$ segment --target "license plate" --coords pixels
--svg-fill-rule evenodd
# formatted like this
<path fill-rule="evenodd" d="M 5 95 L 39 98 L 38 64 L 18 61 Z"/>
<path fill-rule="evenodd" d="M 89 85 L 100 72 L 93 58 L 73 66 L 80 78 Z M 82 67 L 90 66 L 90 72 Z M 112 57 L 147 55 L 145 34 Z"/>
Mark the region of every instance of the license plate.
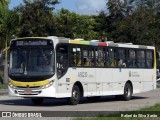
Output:
<path fill-rule="evenodd" d="M 24 94 L 32 94 L 32 91 L 30 90 L 26 90 L 25 89 Z"/>

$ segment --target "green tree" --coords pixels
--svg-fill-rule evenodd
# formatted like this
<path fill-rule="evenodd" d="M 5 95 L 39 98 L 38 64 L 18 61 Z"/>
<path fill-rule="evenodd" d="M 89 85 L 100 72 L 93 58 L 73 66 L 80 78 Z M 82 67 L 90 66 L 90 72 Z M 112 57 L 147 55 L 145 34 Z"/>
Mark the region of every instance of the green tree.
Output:
<path fill-rule="evenodd" d="M 19 19 L 15 19 L 18 18 L 16 14 L 12 11 L 9 10 L 8 7 L 9 2 L 6 1 L 6 4 L 2 6 L 0 6 L 0 36 L 1 36 L 0 38 L 1 42 L 0 40 L 1 45 L 0 43 L 2 49 L 7 48 L 7 43 L 8 45 L 9 39 L 10 39 L 12 35 L 14 35 L 16 28 L 16 24 L 18 20 Z M 7 49 L 5 52 L 5 59 L 4 74 L 4 83 L 6 84 L 8 81 L 8 69 L 7 65 L 8 67 L 7 62 L 8 64 L 7 59 Z"/>
<path fill-rule="evenodd" d="M 20 37 L 33 36 L 44 36 L 53 35 L 56 28 L 55 29 L 54 20 L 55 19 L 53 15 L 54 5 L 58 3 L 58 0 L 34 0 L 32 1 L 28 0 L 24 0 L 24 5 L 20 5 L 16 10 L 20 16 L 21 20 L 20 24 L 21 24 L 20 30 L 19 31 L 19 35 Z"/>
<path fill-rule="evenodd" d="M 107 16 L 106 18 L 107 32 L 109 35 L 110 39 L 116 42 L 125 42 L 128 38 L 129 36 L 130 38 L 130 34 L 128 30 L 129 30 L 131 29 L 126 26 L 126 25 L 130 25 L 128 23 L 129 21 L 127 20 L 130 20 L 130 16 L 131 16 L 134 10 L 134 0 L 109 0 L 107 4 L 108 7 L 107 7 L 109 11 Z M 125 35 L 129 34 L 128 35 L 128 36 Z M 126 23 L 125 21 L 126 19 Z"/>
<path fill-rule="evenodd" d="M 75 25 L 76 21 L 77 23 L 78 15 L 76 13 L 72 12 L 71 12 L 68 10 L 63 8 L 57 13 L 56 18 L 56 26 L 57 28 L 56 35 L 59 36 L 71 38 L 74 38 L 74 34 L 73 29 Z"/>
<path fill-rule="evenodd" d="M 9 10 L 8 9 L 8 5 L 9 1 L 1 0 L 0 3 L 0 49 L 3 49 L 5 46 L 4 47 L 5 43 L 4 45 L 5 41 L 5 38 L 4 37 L 6 36 L 2 35 L 3 33 L 2 34 L 3 30 L 1 30 L 5 28 L 4 27 L 7 16 Z"/>
<path fill-rule="evenodd" d="M 97 35 L 97 32 L 93 29 L 96 27 L 94 27 L 96 23 L 95 18 L 94 16 L 82 15 L 81 15 L 78 20 L 76 26 L 76 37 L 81 38 L 83 38 L 87 40 L 94 39 L 96 39 Z"/>
<path fill-rule="evenodd" d="M 158 35 L 159 28 L 158 26 L 159 22 L 158 15 L 159 13 L 160 1 L 156 0 L 113 0 L 109 0 L 107 4 L 108 6 L 109 11 L 107 17 L 105 18 L 106 20 L 106 30 L 112 40 L 116 42 L 132 42 L 135 44 L 155 45 L 158 45 L 159 41 L 159 33 Z"/>
<path fill-rule="evenodd" d="M 64 9 L 63 8 L 58 12 L 57 17 L 56 24 L 57 28 L 57 32 L 56 32 L 57 34 L 55 35 L 60 36 L 71 38 L 79 38 L 88 39 L 86 40 L 90 39 L 94 39 L 96 35 L 96 32 L 94 30 L 95 21 L 94 16 L 83 15 L 79 15 L 73 12 L 68 11 L 70 10 Z"/>
<path fill-rule="evenodd" d="M 106 19 L 107 19 L 107 26 L 108 24 L 107 28 L 107 32 L 111 34 L 110 35 L 111 39 L 115 41 L 115 42 L 119 41 L 117 40 L 118 36 L 117 32 L 118 30 L 118 25 L 121 20 L 125 17 L 124 13 L 123 4 L 121 0 L 108 0 L 107 7 L 108 5 L 108 10 L 109 12 Z"/>
<path fill-rule="evenodd" d="M 107 28 L 109 27 L 108 22 L 107 16 L 105 12 L 103 11 L 101 11 L 98 16 L 94 16 L 95 22 L 94 26 L 94 30 L 97 34 L 97 37 L 95 38 L 102 40 L 107 39 L 105 38 L 110 38 L 110 36 L 107 32 Z"/>
<path fill-rule="evenodd" d="M 138 6 L 135 7 L 137 8 L 133 13 L 131 17 L 130 27 L 132 25 L 131 34 L 132 32 L 131 37 L 133 41 L 133 43 L 139 44 L 152 45 L 156 45 L 156 42 L 160 41 L 156 38 L 158 38 L 157 33 L 159 31 L 157 25 L 155 24 L 157 20 L 156 19 L 157 9 L 157 5 L 156 0 L 155 1 L 147 0 L 138 0 L 134 3 Z"/>
<path fill-rule="evenodd" d="M 0 4 L 3 5 L 7 5 L 8 2 L 9 4 L 9 0 L 0 0 Z"/>

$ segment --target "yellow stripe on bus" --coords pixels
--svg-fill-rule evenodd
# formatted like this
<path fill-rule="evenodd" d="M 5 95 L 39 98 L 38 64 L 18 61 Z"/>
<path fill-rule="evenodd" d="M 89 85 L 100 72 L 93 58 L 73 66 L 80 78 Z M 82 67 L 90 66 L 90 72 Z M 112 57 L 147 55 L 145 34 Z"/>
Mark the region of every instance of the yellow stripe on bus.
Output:
<path fill-rule="evenodd" d="M 75 81 L 75 76 L 73 72 L 72 74 L 71 81 Z"/>
<path fill-rule="evenodd" d="M 9 80 L 9 84 L 10 83 L 14 86 L 27 87 L 32 87 L 39 86 L 43 86 L 49 83 L 49 80 L 40 81 L 36 82 L 22 82 L 11 80 Z"/>
<path fill-rule="evenodd" d="M 154 68 L 155 70 L 157 65 L 156 64 L 156 51 L 154 47 Z"/>

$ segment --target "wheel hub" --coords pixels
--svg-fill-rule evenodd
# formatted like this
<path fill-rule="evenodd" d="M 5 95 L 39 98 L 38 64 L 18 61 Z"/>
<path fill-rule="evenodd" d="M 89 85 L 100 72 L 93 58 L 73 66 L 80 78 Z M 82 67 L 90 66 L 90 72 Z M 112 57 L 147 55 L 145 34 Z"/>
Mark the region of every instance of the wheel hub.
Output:
<path fill-rule="evenodd" d="M 78 97 L 78 93 L 75 89 L 75 91 L 73 91 L 73 98 L 76 100 Z"/>

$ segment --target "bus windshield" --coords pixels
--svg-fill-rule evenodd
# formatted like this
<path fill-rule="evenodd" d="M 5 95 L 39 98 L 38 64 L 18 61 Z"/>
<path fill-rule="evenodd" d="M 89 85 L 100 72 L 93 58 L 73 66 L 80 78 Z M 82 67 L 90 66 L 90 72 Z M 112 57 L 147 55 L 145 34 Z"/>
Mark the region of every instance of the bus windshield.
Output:
<path fill-rule="evenodd" d="M 45 76 L 49 76 L 53 75 L 55 71 L 54 66 L 54 54 L 53 49 L 49 48 L 37 47 L 33 47 L 35 48 L 28 48 L 30 49 L 24 48 L 12 48 L 10 51 L 10 56 L 9 75 L 15 77 L 25 77 Z"/>

